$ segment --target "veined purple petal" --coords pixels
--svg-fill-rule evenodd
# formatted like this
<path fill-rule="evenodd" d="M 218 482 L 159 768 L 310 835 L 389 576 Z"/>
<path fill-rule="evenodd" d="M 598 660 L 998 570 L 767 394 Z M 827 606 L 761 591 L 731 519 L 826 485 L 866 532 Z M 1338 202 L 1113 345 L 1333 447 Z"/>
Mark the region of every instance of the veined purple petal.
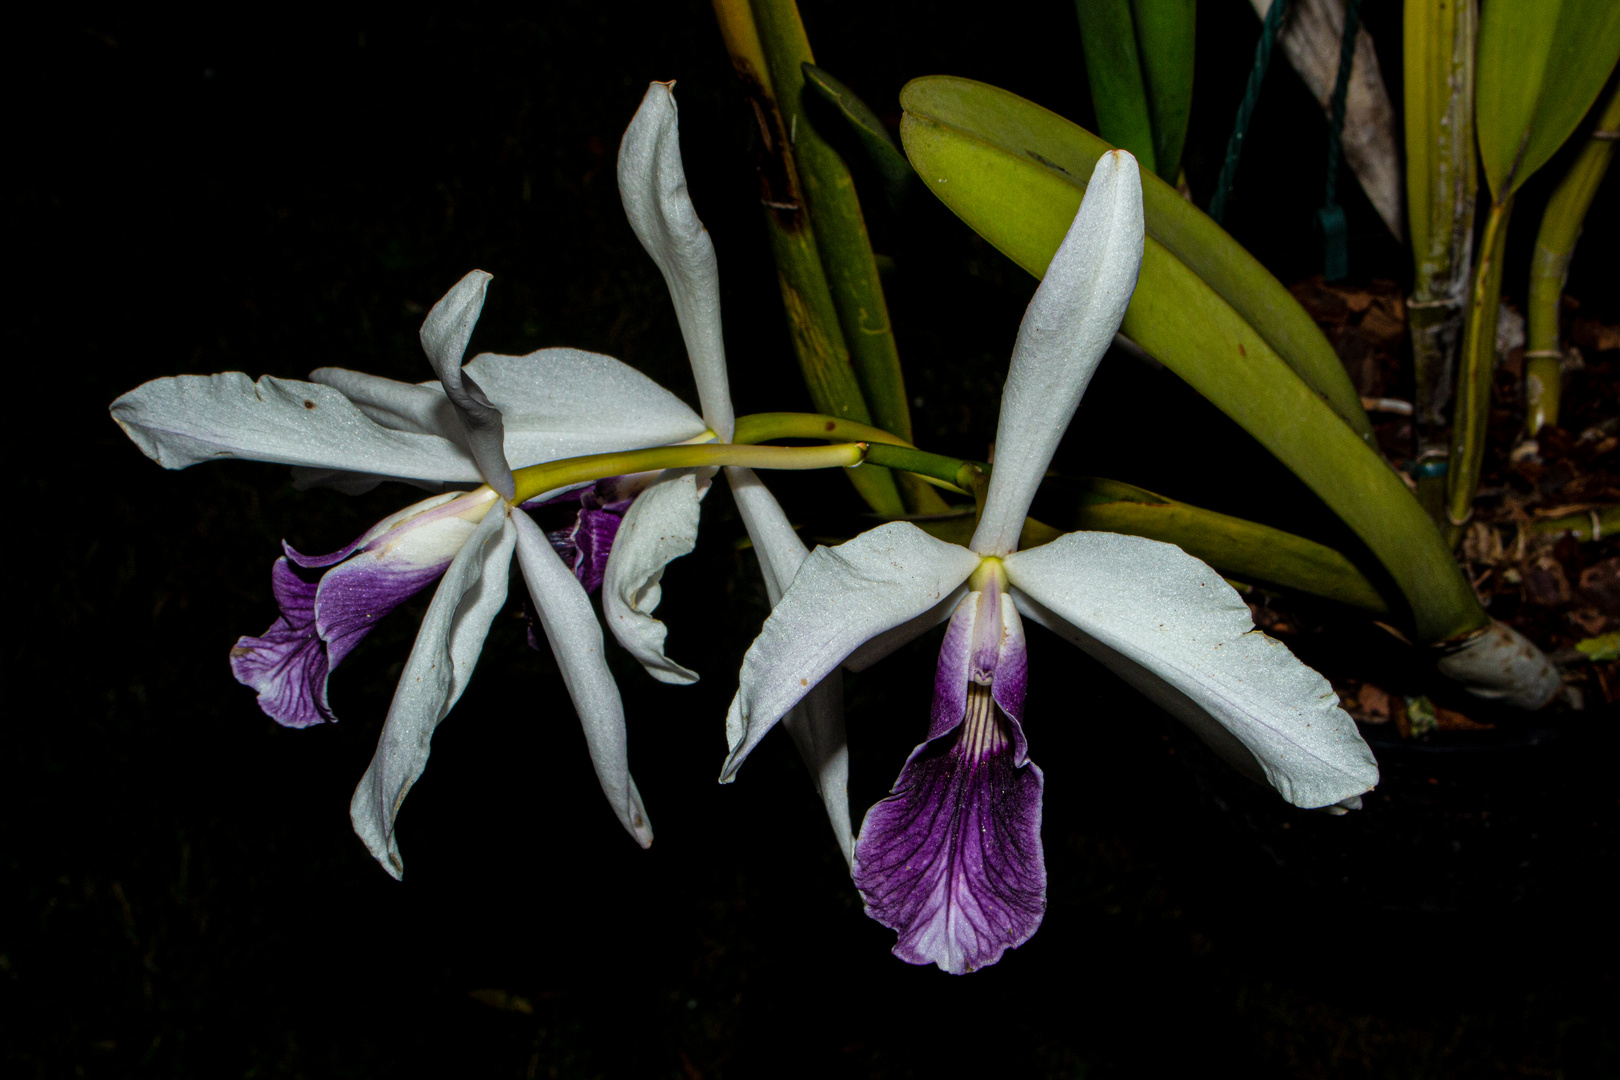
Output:
<path fill-rule="evenodd" d="M 652 472 L 605 478 L 592 485 L 576 489 L 550 499 L 522 503 L 522 509 L 534 512 L 552 546 L 589 593 L 601 587 L 612 545 L 625 514 L 637 495 L 661 474 Z M 559 519 L 556 510 L 573 510 L 572 516 Z M 539 648 L 530 626 L 531 646 Z"/>
<path fill-rule="evenodd" d="M 301 728 L 334 719 L 327 702 L 326 683 L 329 670 L 325 647 L 315 627 L 314 604 L 318 583 L 304 579 L 285 557 L 276 561 L 271 574 L 274 594 L 282 613 L 261 637 L 242 636 L 231 650 L 230 663 L 236 680 L 258 691 L 258 703 L 265 714 L 287 727 Z"/>
<path fill-rule="evenodd" d="M 384 615 L 440 577 L 477 523 L 467 520 L 495 498 L 452 493 L 427 500 L 387 518 L 351 544 L 327 556 L 304 557 L 284 543 L 287 554 L 273 567 L 273 589 L 282 614 L 262 637 L 241 637 L 230 655 L 237 680 L 259 691 L 259 703 L 264 712 L 287 727 L 303 727 L 336 719 L 327 701 L 328 676 Z"/>
<path fill-rule="evenodd" d="M 953 617 L 940 653 L 929 741 L 914 749 L 888 797 L 868 811 L 855 847 L 854 879 L 870 916 L 899 933 L 894 953 L 911 964 L 933 964 L 959 975 L 988 965 L 1033 935 L 1044 913 L 1046 876 L 1039 834 L 1043 773 L 1029 760 L 1021 721 L 1028 674 L 1022 625 L 1008 595 L 994 586 L 965 596 Z M 987 662 L 983 650 L 995 637 L 1000 639 Z"/>

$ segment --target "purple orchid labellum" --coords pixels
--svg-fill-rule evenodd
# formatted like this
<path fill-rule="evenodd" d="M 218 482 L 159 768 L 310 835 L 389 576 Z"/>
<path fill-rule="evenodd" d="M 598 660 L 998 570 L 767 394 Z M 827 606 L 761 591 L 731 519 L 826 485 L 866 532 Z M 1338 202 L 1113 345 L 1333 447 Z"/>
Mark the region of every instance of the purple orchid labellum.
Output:
<path fill-rule="evenodd" d="M 589 593 L 601 587 L 612 548 L 626 514 L 640 492 L 657 479 L 658 473 L 606 478 L 588 486 L 549 499 L 526 502 L 521 507 L 536 516 L 553 547 Z M 559 525 L 549 521 L 545 511 L 573 510 L 572 516 Z"/>
<path fill-rule="evenodd" d="M 1035 934 L 1044 912 L 1046 875 L 1040 833 L 1043 774 L 1029 759 L 1022 724 L 1028 661 L 1021 624 L 996 563 L 991 568 L 979 590 L 967 593 L 957 605 L 941 647 L 928 740 L 913 751 L 888 797 L 867 811 L 855 849 L 854 879 L 871 917 L 900 933 L 894 952 L 910 964 L 937 962 L 946 970 L 963 974 L 991 964 Z"/>
<path fill-rule="evenodd" d="M 285 555 L 272 566 L 272 585 L 281 615 L 262 636 L 240 638 L 231 651 L 231 668 L 238 681 L 258 691 L 258 704 L 267 715 L 285 726 L 299 728 L 337 720 L 328 703 L 328 676 L 384 616 L 440 578 L 475 527 L 466 515 L 488 510 L 488 500 L 464 500 L 451 493 L 421 502 L 383 521 L 348 546 L 325 556 L 304 556 L 284 542 Z"/>
<path fill-rule="evenodd" d="M 1027 667 L 1020 619 L 1027 618 L 1071 641 L 1188 725 L 1230 763 L 1297 806 L 1343 813 L 1378 781 L 1377 764 L 1325 679 L 1254 627 L 1246 604 L 1214 570 L 1171 545 L 1131 536 L 1077 531 L 1025 552 L 1016 548 L 1034 493 L 1131 298 L 1144 248 L 1140 179 L 1131 155 L 1114 150 L 1100 157 L 1077 215 L 1020 324 L 1001 404 L 994 466 L 975 533 L 967 547 L 938 540 L 907 522 L 892 522 L 805 557 L 747 654 L 727 720 L 729 754 L 720 779 L 729 783 L 759 740 L 841 665 L 858 671 L 949 618 L 939 663 L 929 740 L 913 752 L 888 798 L 870 810 L 854 848 L 853 874 L 871 916 L 898 932 L 897 956 L 960 974 L 990 965 L 1035 933 L 1044 911 L 1045 871 L 1039 836 L 1043 774 L 1028 760 L 1023 725 Z"/>

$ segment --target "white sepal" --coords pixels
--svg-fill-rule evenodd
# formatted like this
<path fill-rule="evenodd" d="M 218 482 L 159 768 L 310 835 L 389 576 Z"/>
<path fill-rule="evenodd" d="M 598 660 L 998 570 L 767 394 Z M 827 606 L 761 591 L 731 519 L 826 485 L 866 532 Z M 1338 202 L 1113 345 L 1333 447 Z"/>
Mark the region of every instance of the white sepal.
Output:
<path fill-rule="evenodd" d="M 1097 163 L 1074 221 L 1047 270 L 1021 322 L 1002 397 L 992 474 L 984 510 L 970 546 L 982 554 L 1000 556 L 1016 549 L 1019 534 L 1037 488 L 1095 370 L 1119 327 L 1136 284 L 1143 252 L 1144 227 L 1140 178 L 1135 158 L 1118 150 L 1104 154 Z"/>
<path fill-rule="evenodd" d="M 692 365 L 705 420 L 723 443 L 731 440 L 734 418 L 727 378 L 721 326 L 717 263 L 713 244 L 695 210 L 688 191 L 679 148 L 678 113 L 670 84 L 653 82 L 647 92 L 621 143 L 618 161 L 619 188 L 627 216 L 639 240 L 661 270 L 672 297 Z"/>
<path fill-rule="evenodd" d="M 579 718 L 598 780 L 615 814 L 636 842 L 646 849 L 654 838 L 643 802 L 629 770 L 625 719 L 622 701 L 604 656 L 604 639 L 590 600 L 574 574 L 566 567 L 538 526 L 524 512 L 512 515 L 517 527 L 517 555 L 541 624 Z"/>

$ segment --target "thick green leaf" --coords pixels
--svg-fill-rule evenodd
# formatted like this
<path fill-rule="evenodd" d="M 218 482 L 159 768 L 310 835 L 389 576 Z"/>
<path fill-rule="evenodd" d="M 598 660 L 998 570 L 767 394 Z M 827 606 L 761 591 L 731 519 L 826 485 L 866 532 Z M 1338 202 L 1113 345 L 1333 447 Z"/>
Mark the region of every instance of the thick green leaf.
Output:
<path fill-rule="evenodd" d="M 1258 329 L 1178 252 L 1185 250 L 1205 266 L 1224 264 L 1189 239 L 1207 236 L 1236 247 L 1217 227 L 1156 228 L 1150 215 L 1141 276 L 1121 330 L 1174 371 L 1271 451 L 1351 527 L 1389 572 L 1409 604 L 1418 638 L 1434 643 L 1482 628 L 1489 620 L 1438 533 L 1398 476 L 1281 357 Z M 913 81 L 902 93 L 902 144 L 927 186 L 981 235 L 1031 273 L 1041 276 L 1073 219 L 1097 153 L 1083 158 L 1077 137 L 1053 138 L 1073 126 L 1006 93 L 964 81 L 937 79 Z M 1144 175 L 1144 205 L 1151 206 L 1147 192 L 1161 182 Z M 1242 265 L 1242 260 L 1224 252 L 1225 265 Z M 1270 313 L 1256 305 L 1255 314 L 1263 325 Z"/>
<path fill-rule="evenodd" d="M 1155 147 L 1147 94 L 1138 54 L 1131 0 L 1076 0 L 1088 81 L 1100 133 L 1109 143 L 1130 151 L 1146 171 L 1156 171 Z"/>
<path fill-rule="evenodd" d="M 1171 185 L 1177 183 L 1192 103 L 1196 17 L 1196 0 L 1132 0 L 1137 45 L 1143 73 L 1153 131 L 1156 173 Z"/>
<path fill-rule="evenodd" d="M 1211 219 L 1159 178 L 1145 174 L 1142 181 L 1147 232 L 1209 285 L 1363 440 L 1372 443 L 1372 427 L 1345 369 L 1316 324 L 1279 281 Z M 986 84 L 947 75 L 912 80 L 901 92 L 903 141 L 906 123 L 934 125 L 956 137 L 975 140 L 1013 160 L 998 167 L 1021 174 L 1031 166 L 1043 166 L 1055 181 L 1074 190 L 1074 204 L 1101 155 L 1113 147 L 1094 135 L 1034 103 Z M 1067 227 L 1067 220 L 1037 259 L 1041 274 Z M 1011 216 L 996 228 L 1018 230 L 1024 227 Z M 951 203 L 934 179 L 925 178 L 938 196 Z M 907 142 L 907 153 L 918 166 L 917 156 Z"/>
<path fill-rule="evenodd" d="M 891 202 L 896 202 L 915 179 L 915 172 L 875 112 L 866 103 L 832 75 L 811 63 L 805 63 L 802 68 L 806 84 L 839 111 L 859 139 L 864 150 L 881 177 Z"/>
<path fill-rule="evenodd" d="M 1480 20 L 1476 90 L 1478 142 L 1485 173 L 1495 201 L 1500 204 L 1542 166 L 1572 134 L 1597 97 L 1620 55 L 1620 4 L 1612 0 L 1495 0 L 1485 3 Z"/>

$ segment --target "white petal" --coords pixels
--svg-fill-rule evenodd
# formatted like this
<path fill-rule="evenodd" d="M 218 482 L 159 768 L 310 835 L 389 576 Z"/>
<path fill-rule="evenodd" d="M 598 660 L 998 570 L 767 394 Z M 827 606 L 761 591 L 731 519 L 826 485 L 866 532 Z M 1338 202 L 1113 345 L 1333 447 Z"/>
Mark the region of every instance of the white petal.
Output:
<path fill-rule="evenodd" d="M 866 669 L 950 618 L 961 599 L 969 590 L 965 582 L 945 596 L 940 602 L 921 614 L 870 639 L 847 658 L 843 665 L 848 670 L 858 672 Z"/>
<path fill-rule="evenodd" d="M 734 418 L 727 379 L 721 326 L 717 263 L 713 243 L 697 215 L 689 195 L 680 154 L 677 110 L 670 84 L 653 82 L 621 142 L 618 165 L 620 191 L 628 219 L 639 240 L 661 270 L 670 291 L 690 357 L 706 421 L 723 443 L 731 439 Z"/>
<path fill-rule="evenodd" d="M 343 368 L 323 367 L 310 373 L 310 381 L 333 387 L 350 399 L 362 412 L 382 426 L 395 430 L 439 435 L 458 443 L 464 435 L 453 406 L 437 381 L 427 384 L 410 384 Z"/>
<path fill-rule="evenodd" d="M 770 603 L 773 608 L 791 582 L 809 552 L 770 491 L 751 469 L 728 466 L 725 471 L 740 515 L 758 556 Z"/>
<path fill-rule="evenodd" d="M 486 515 L 446 571 L 427 612 L 400 679 L 375 755 L 351 799 L 351 820 L 356 831 L 376 859 L 395 878 L 402 877 L 403 867 L 395 833 L 395 820 L 403 799 L 425 768 L 435 727 L 446 717 L 467 686 L 493 620 L 506 602 L 509 567 L 517 534 L 504 507 L 498 505 Z"/>
<path fill-rule="evenodd" d="M 504 415 L 507 460 L 521 466 L 575 456 L 665 445 L 691 440 L 707 430 L 705 422 L 674 394 L 629 366 L 608 356 L 567 348 L 549 348 L 521 356 L 480 353 L 465 368 Z"/>
<path fill-rule="evenodd" d="M 836 838 L 848 864 L 853 868 L 853 831 L 850 818 L 848 788 L 848 749 L 844 719 L 841 674 L 835 670 L 804 697 L 782 720 L 809 772 L 813 783 L 822 800 Z"/>
<path fill-rule="evenodd" d="M 1036 292 L 1021 323 L 1002 398 L 993 469 L 985 509 L 970 546 L 983 554 L 1000 555 L 1014 550 L 1034 493 L 1097 365 L 1117 331 L 1135 286 L 1143 251 L 1143 218 L 1140 179 L 1135 158 L 1123 151 L 1113 151 L 1100 157 L 1075 219 Z"/>
<path fill-rule="evenodd" d="M 779 719 L 864 642 L 931 609 L 966 580 L 982 560 L 961 546 L 939 541 L 907 522 L 893 522 L 869 531 L 836 548 L 817 547 L 806 560 L 746 654 L 741 669 L 739 689 L 727 716 L 728 759 L 720 776 L 723 782 L 731 780 L 745 757 Z"/>
<path fill-rule="evenodd" d="M 375 474 L 388 477 L 475 483 L 481 479 L 478 467 L 463 448 L 440 436 L 393 430 L 375 423 L 337 390 L 320 384 L 264 376 L 256 384 L 239 371 L 206 376 L 179 376 L 151 381 L 117 399 L 110 408 L 114 419 L 144 453 L 168 469 L 183 468 L 202 461 L 233 458 Z"/>
<path fill-rule="evenodd" d="M 587 594 L 569 569 L 562 562 L 539 527 L 523 512 L 512 515 L 517 527 L 517 555 L 538 616 L 580 720 L 598 779 L 611 807 L 631 836 L 644 848 L 650 846 L 653 836 L 643 802 L 629 771 L 625 720 L 622 702 L 605 660 L 603 636 Z"/>
<path fill-rule="evenodd" d="M 1009 556 L 1005 565 L 1020 611 L 1061 633 L 1128 679 L 1141 682 L 1144 669 L 1203 711 L 1251 754 L 1272 786 L 1289 802 L 1309 809 L 1333 804 L 1371 789 L 1378 779 L 1377 764 L 1325 678 L 1296 659 L 1281 643 L 1254 629 L 1247 605 L 1215 571 L 1174 546 L 1142 538 L 1104 533 L 1070 533 L 1047 545 Z M 1223 742 L 1208 723 L 1191 724 L 1219 752 Z M 1164 705 L 1163 687 L 1138 686 Z M 1167 706 L 1184 720 L 1187 709 Z"/>
<path fill-rule="evenodd" d="M 604 573 L 602 589 L 604 617 L 617 640 L 659 681 L 675 684 L 691 684 L 699 676 L 664 656 L 666 626 L 650 615 L 661 600 L 661 577 L 668 563 L 691 552 L 695 546 L 700 516 L 700 478 L 691 470 L 674 471 L 639 494 L 626 513 L 615 538 Z"/>
<path fill-rule="evenodd" d="M 504 451 L 503 419 L 500 411 L 487 397 L 475 379 L 465 375 L 462 366 L 465 351 L 482 308 L 490 275 L 477 269 L 464 276 L 429 312 L 420 331 L 421 344 L 466 432 L 467 444 L 486 482 L 508 500 L 515 494 L 515 485 Z"/>

